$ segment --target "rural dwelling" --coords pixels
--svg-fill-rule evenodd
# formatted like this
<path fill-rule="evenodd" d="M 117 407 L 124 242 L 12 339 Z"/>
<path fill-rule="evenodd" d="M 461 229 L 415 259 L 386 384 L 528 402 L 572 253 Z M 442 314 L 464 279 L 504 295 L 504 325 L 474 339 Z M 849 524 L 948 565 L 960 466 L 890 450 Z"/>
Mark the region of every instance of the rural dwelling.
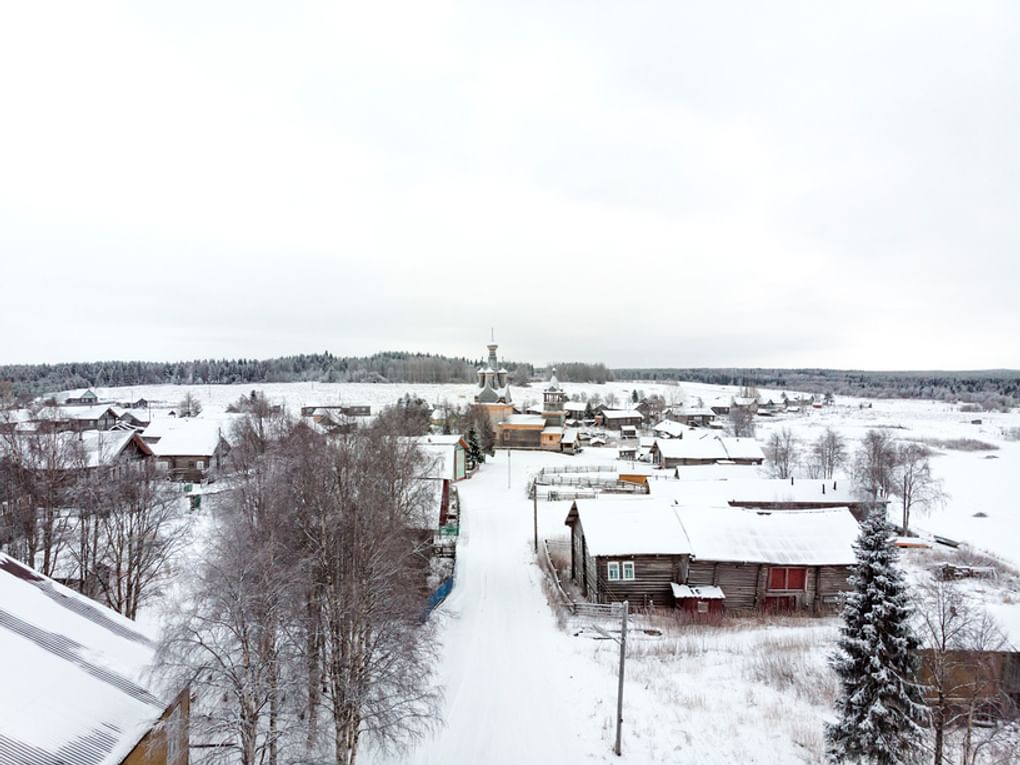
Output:
<path fill-rule="evenodd" d="M 729 464 L 760 465 L 764 460 L 764 454 L 759 443 L 753 438 L 727 437 L 711 431 L 702 431 L 677 438 L 656 439 L 650 451 L 653 462 L 661 468 L 669 468 L 688 465 Z"/>
<path fill-rule="evenodd" d="M 716 415 L 710 408 L 678 408 L 669 410 L 668 419 L 687 426 L 696 427 L 710 427 L 715 421 Z"/>
<path fill-rule="evenodd" d="M 129 619 L 43 576 L 4 554 L 0 554 L 0 651 L 4 666 L 0 699 L 0 761 L 7 763 L 98 765 L 187 765 L 189 761 L 189 726 L 190 696 L 186 688 L 171 698 L 150 685 L 145 677 L 154 660 L 156 642 Z"/>
<path fill-rule="evenodd" d="M 467 452 L 468 446 L 461 435 L 425 435 L 424 436 L 408 437 L 408 441 L 415 443 L 422 451 L 429 463 L 427 467 L 425 477 L 453 481 L 459 481 L 466 477 Z"/>
<path fill-rule="evenodd" d="M 587 409 L 587 403 L 583 401 L 564 401 L 563 408 L 567 418 L 580 421 L 585 419 L 585 413 Z"/>
<path fill-rule="evenodd" d="M 116 430 L 112 431 L 98 431 L 46 433 L 32 432 L 22 434 L 18 454 L 14 454 L 15 444 L 0 440 L 0 457 L 9 456 L 18 460 L 28 471 L 63 471 L 67 474 L 82 471 L 90 475 L 96 474 L 117 476 L 133 470 L 140 470 L 147 460 L 153 456 L 152 450 L 134 430 Z"/>
<path fill-rule="evenodd" d="M 546 420 L 542 415 L 510 414 L 498 424 L 496 445 L 502 448 L 535 449 L 542 449 L 542 432 L 546 427 Z"/>
<path fill-rule="evenodd" d="M 926 688 L 929 702 L 937 700 L 936 690 L 937 684 L 933 679 L 941 672 L 943 679 L 942 684 L 947 694 L 946 702 L 961 712 L 969 708 L 976 708 L 977 713 L 985 720 L 1015 715 L 1020 706 L 1020 651 L 1006 642 L 1001 650 L 951 650 L 941 656 L 930 648 L 923 648 L 918 651 L 921 661 L 918 681 Z"/>
<path fill-rule="evenodd" d="M 222 467 L 230 447 L 222 433 L 222 424 L 219 420 L 199 418 L 166 419 L 153 424 L 142 433 L 142 440 L 148 444 L 155 456 L 157 470 L 164 472 L 172 480 L 199 482 L 213 478 Z"/>
<path fill-rule="evenodd" d="M 77 432 L 91 430 L 111 430 L 118 422 L 119 418 L 117 414 L 111 407 L 104 405 L 91 406 L 81 405 L 63 408 L 59 407 L 45 407 L 31 414 L 30 419 L 36 429 L 42 431 L 73 431 Z"/>
<path fill-rule="evenodd" d="M 80 389 L 80 390 L 68 392 L 64 400 L 64 405 L 93 405 L 97 404 L 99 400 L 97 395 L 92 389 Z"/>
<path fill-rule="evenodd" d="M 773 510 L 790 510 L 827 507 L 847 507 L 858 521 L 862 521 L 876 502 L 870 500 L 864 501 L 855 493 L 850 480 L 792 479 L 761 479 L 756 481 L 735 483 L 728 503 L 732 506 L 752 509 Z M 886 500 L 879 500 L 885 505 Z"/>
<path fill-rule="evenodd" d="M 643 416 L 639 411 L 631 409 L 629 410 L 622 410 L 604 409 L 600 415 L 602 425 L 608 430 L 619 430 L 625 426 L 630 426 L 636 428 L 642 424 Z"/>
<path fill-rule="evenodd" d="M 560 451 L 569 454 L 578 454 L 581 450 L 579 436 L 579 432 L 575 429 L 571 428 L 565 428 L 560 440 Z"/>
<path fill-rule="evenodd" d="M 766 610 L 817 613 L 831 610 L 848 586 L 847 579 L 855 559 L 852 546 L 858 534 L 858 524 L 846 508 L 771 512 L 722 507 L 684 507 L 648 496 L 615 500 L 604 497 L 596 501 L 575 502 L 565 522 L 571 529 L 571 578 L 590 601 L 603 603 L 627 599 L 638 605 L 674 606 L 701 612 Z M 699 590 L 692 603 L 676 601 L 679 593 L 685 602 L 692 597 L 690 590 L 676 589 L 682 585 Z M 722 600 L 722 606 L 698 605 L 706 600 Z"/>
<path fill-rule="evenodd" d="M 655 437 L 660 438 L 682 438 L 685 434 L 694 430 L 694 428 L 673 419 L 665 419 L 653 426 L 652 431 Z"/>

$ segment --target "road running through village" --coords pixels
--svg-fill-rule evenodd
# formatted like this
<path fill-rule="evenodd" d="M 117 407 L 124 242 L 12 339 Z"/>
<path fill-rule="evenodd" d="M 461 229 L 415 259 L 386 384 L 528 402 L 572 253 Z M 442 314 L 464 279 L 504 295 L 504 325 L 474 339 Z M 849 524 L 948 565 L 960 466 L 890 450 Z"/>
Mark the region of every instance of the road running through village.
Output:
<path fill-rule="evenodd" d="M 471 479 L 458 484 L 463 512 L 456 568 L 456 583 L 449 598 L 432 617 L 440 620 L 441 656 L 438 669 L 439 682 L 444 686 L 443 726 L 413 751 L 375 760 L 379 763 L 414 763 L 418 765 L 441 765 L 603 762 L 621 761 L 610 753 L 612 731 L 606 732 L 611 721 L 616 679 L 578 653 L 576 639 L 558 628 L 541 585 L 541 572 L 532 559 L 532 506 L 525 493 L 528 474 L 550 459 L 549 454 L 515 452 L 512 457 L 512 488 L 508 489 L 507 452 L 498 452 Z M 592 686 L 605 687 L 606 697 L 598 714 L 593 713 Z"/>

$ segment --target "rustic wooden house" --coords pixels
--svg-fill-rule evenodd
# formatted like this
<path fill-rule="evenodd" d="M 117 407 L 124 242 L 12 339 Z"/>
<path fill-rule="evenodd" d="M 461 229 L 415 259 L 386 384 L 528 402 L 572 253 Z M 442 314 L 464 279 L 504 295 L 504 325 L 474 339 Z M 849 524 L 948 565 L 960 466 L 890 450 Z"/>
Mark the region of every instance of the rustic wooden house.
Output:
<path fill-rule="evenodd" d="M 603 603 L 627 599 L 638 605 L 677 606 L 677 592 L 689 598 L 688 590 L 674 590 L 674 584 L 700 588 L 712 587 L 712 598 L 702 596 L 694 601 L 714 599 L 723 601 L 725 611 L 768 610 L 817 613 L 834 608 L 841 592 L 848 590 L 847 577 L 855 558 L 852 545 L 858 534 L 858 524 L 846 508 L 768 513 L 725 507 L 684 507 L 650 497 L 615 500 L 602 498 L 597 502 L 575 502 L 565 522 L 571 529 L 571 577 L 590 601 Z"/>
<path fill-rule="evenodd" d="M 1007 643 L 1000 651 L 954 650 L 939 654 L 926 647 L 918 651 L 921 660 L 918 679 L 929 701 L 937 700 L 936 691 L 940 684 L 945 694 L 948 705 L 961 711 L 972 709 L 984 718 L 992 719 L 1015 715 L 1020 708 L 1020 652 Z M 934 679 L 941 674 L 941 684 Z"/>
<path fill-rule="evenodd" d="M 792 510 L 827 507 L 847 507 L 858 521 L 863 520 L 875 505 L 876 501 L 861 498 L 854 490 L 850 480 L 792 479 L 764 479 L 736 484 L 728 504 L 735 507 L 764 510 Z M 878 503 L 887 504 L 887 500 L 879 500 Z"/>
<path fill-rule="evenodd" d="M 667 419 L 672 420 L 683 425 L 694 427 L 710 427 L 716 418 L 716 414 L 710 408 L 688 408 L 680 407 L 671 409 L 667 414 Z"/>
<path fill-rule="evenodd" d="M 511 414 L 497 424 L 497 446 L 504 448 L 529 449 L 542 449 L 542 432 L 546 427 L 546 419 L 541 415 Z"/>
<path fill-rule="evenodd" d="M 719 464 L 760 465 L 764 460 L 764 454 L 759 443 L 753 438 L 728 437 L 710 431 L 688 433 L 677 438 L 656 439 L 650 451 L 653 462 L 661 468 L 672 468 L 677 466 Z"/>
<path fill-rule="evenodd" d="M 155 658 L 156 642 L 131 620 L 67 588 L 7 556 L 0 553 L 0 652 L 5 666 L 0 697 L 0 761 L 7 763 L 88 763 L 92 765 L 187 765 L 189 761 L 189 729 L 190 695 L 186 689 L 170 698 L 149 683 L 147 671 Z"/>
<path fill-rule="evenodd" d="M 63 404 L 72 406 L 79 405 L 93 405 L 97 404 L 99 400 L 97 395 L 92 389 L 82 389 L 84 390 L 73 391 L 67 394 Z"/>
<path fill-rule="evenodd" d="M 656 438 L 681 438 L 693 430 L 691 426 L 682 423 L 677 420 L 667 418 L 661 421 L 652 427 L 652 432 Z"/>
<path fill-rule="evenodd" d="M 640 427 L 643 421 L 643 416 L 639 411 L 631 409 L 625 410 L 604 409 L 600 415 L 602 425 L 608 430 L 620 430 L 623 426 L 628 426 L 636 428 Z"/>
<path fill-rule="evenodd" d="M 142 433 L 142 438 L 150 447 L 155 457 L 157 470 L 166 474 L 169 479 L 190 482 L 201 482 L 214 477 L 222 468 L 230 448 L 222 433 L 222 425 L 218 421 L 199 418 L 173 419 L 171 427 L 164 423 L 164 429 L 155 430 L 151 427 Z"/>
<path fill-rule="evenodd" d="M 567 454 L 578 454 L 581 450 L 579 433 L 576 429 L 570 428 L 565 428 L 560 440 L 560 451 Z"/>

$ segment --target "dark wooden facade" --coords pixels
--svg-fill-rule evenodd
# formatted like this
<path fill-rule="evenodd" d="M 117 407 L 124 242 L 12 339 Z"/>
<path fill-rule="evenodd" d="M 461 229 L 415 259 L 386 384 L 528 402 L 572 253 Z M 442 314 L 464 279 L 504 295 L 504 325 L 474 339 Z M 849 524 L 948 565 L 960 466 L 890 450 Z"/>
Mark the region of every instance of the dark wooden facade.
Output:
<path fill-rule="evenodd" d="M 571 577 L 590 602 L 603 603 L 627 600 L 637 606 L 671 606 L 675 604 L 671 583 L 699 586 L 713 585 L 721 588 L 726 596 L 722 608 L 728 612 L 768 610 L 818 614 L 831 611 L 838 605 L 841 593 L 849 590 L 850 566 L 811 566 L 777 565 L 755 562 L 698 560 L 686 554 L 668 555 L 650 555 L 592 556 L 588 550 L 580 517 L 573 507 L 565 522 L 571 529 Z M 618 563 L 621 569 L 624 562 L 633 563 L 634 576 L 632 580 L 610 580 L 609 563 Z M 778 585 L 779 571 L 784 572 L 782 587 Z M 789 568 L 796 570 L 792 576 L 784 575 Z"/>

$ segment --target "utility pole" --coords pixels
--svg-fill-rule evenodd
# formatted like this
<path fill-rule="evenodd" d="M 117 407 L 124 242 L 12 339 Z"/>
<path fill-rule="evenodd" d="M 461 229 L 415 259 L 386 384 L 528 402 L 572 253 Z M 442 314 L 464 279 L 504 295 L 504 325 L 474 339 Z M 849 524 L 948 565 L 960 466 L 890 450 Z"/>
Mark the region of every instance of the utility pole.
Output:
<path fill-rule="evenodd" d="M 617 756 L 621 756 L 621 740 L 623 713 L 623 698 L 625 667 L 626 650 L 627 620 L 629 608 L 629 603 L 626 599 L 622 604 L 623 608 L 621 626 L 620 653 L 618 687 L 617 721 L 616 734 L 616 739 L 614 751 Z"/>
<path fill-rule="evenodd" d="M 538 549 L 538 541 L 537 518 L 537 484 L 532 485 L 533 499 L 533 518 L 534 540 L 534 551 L 537 555 Z"/>

